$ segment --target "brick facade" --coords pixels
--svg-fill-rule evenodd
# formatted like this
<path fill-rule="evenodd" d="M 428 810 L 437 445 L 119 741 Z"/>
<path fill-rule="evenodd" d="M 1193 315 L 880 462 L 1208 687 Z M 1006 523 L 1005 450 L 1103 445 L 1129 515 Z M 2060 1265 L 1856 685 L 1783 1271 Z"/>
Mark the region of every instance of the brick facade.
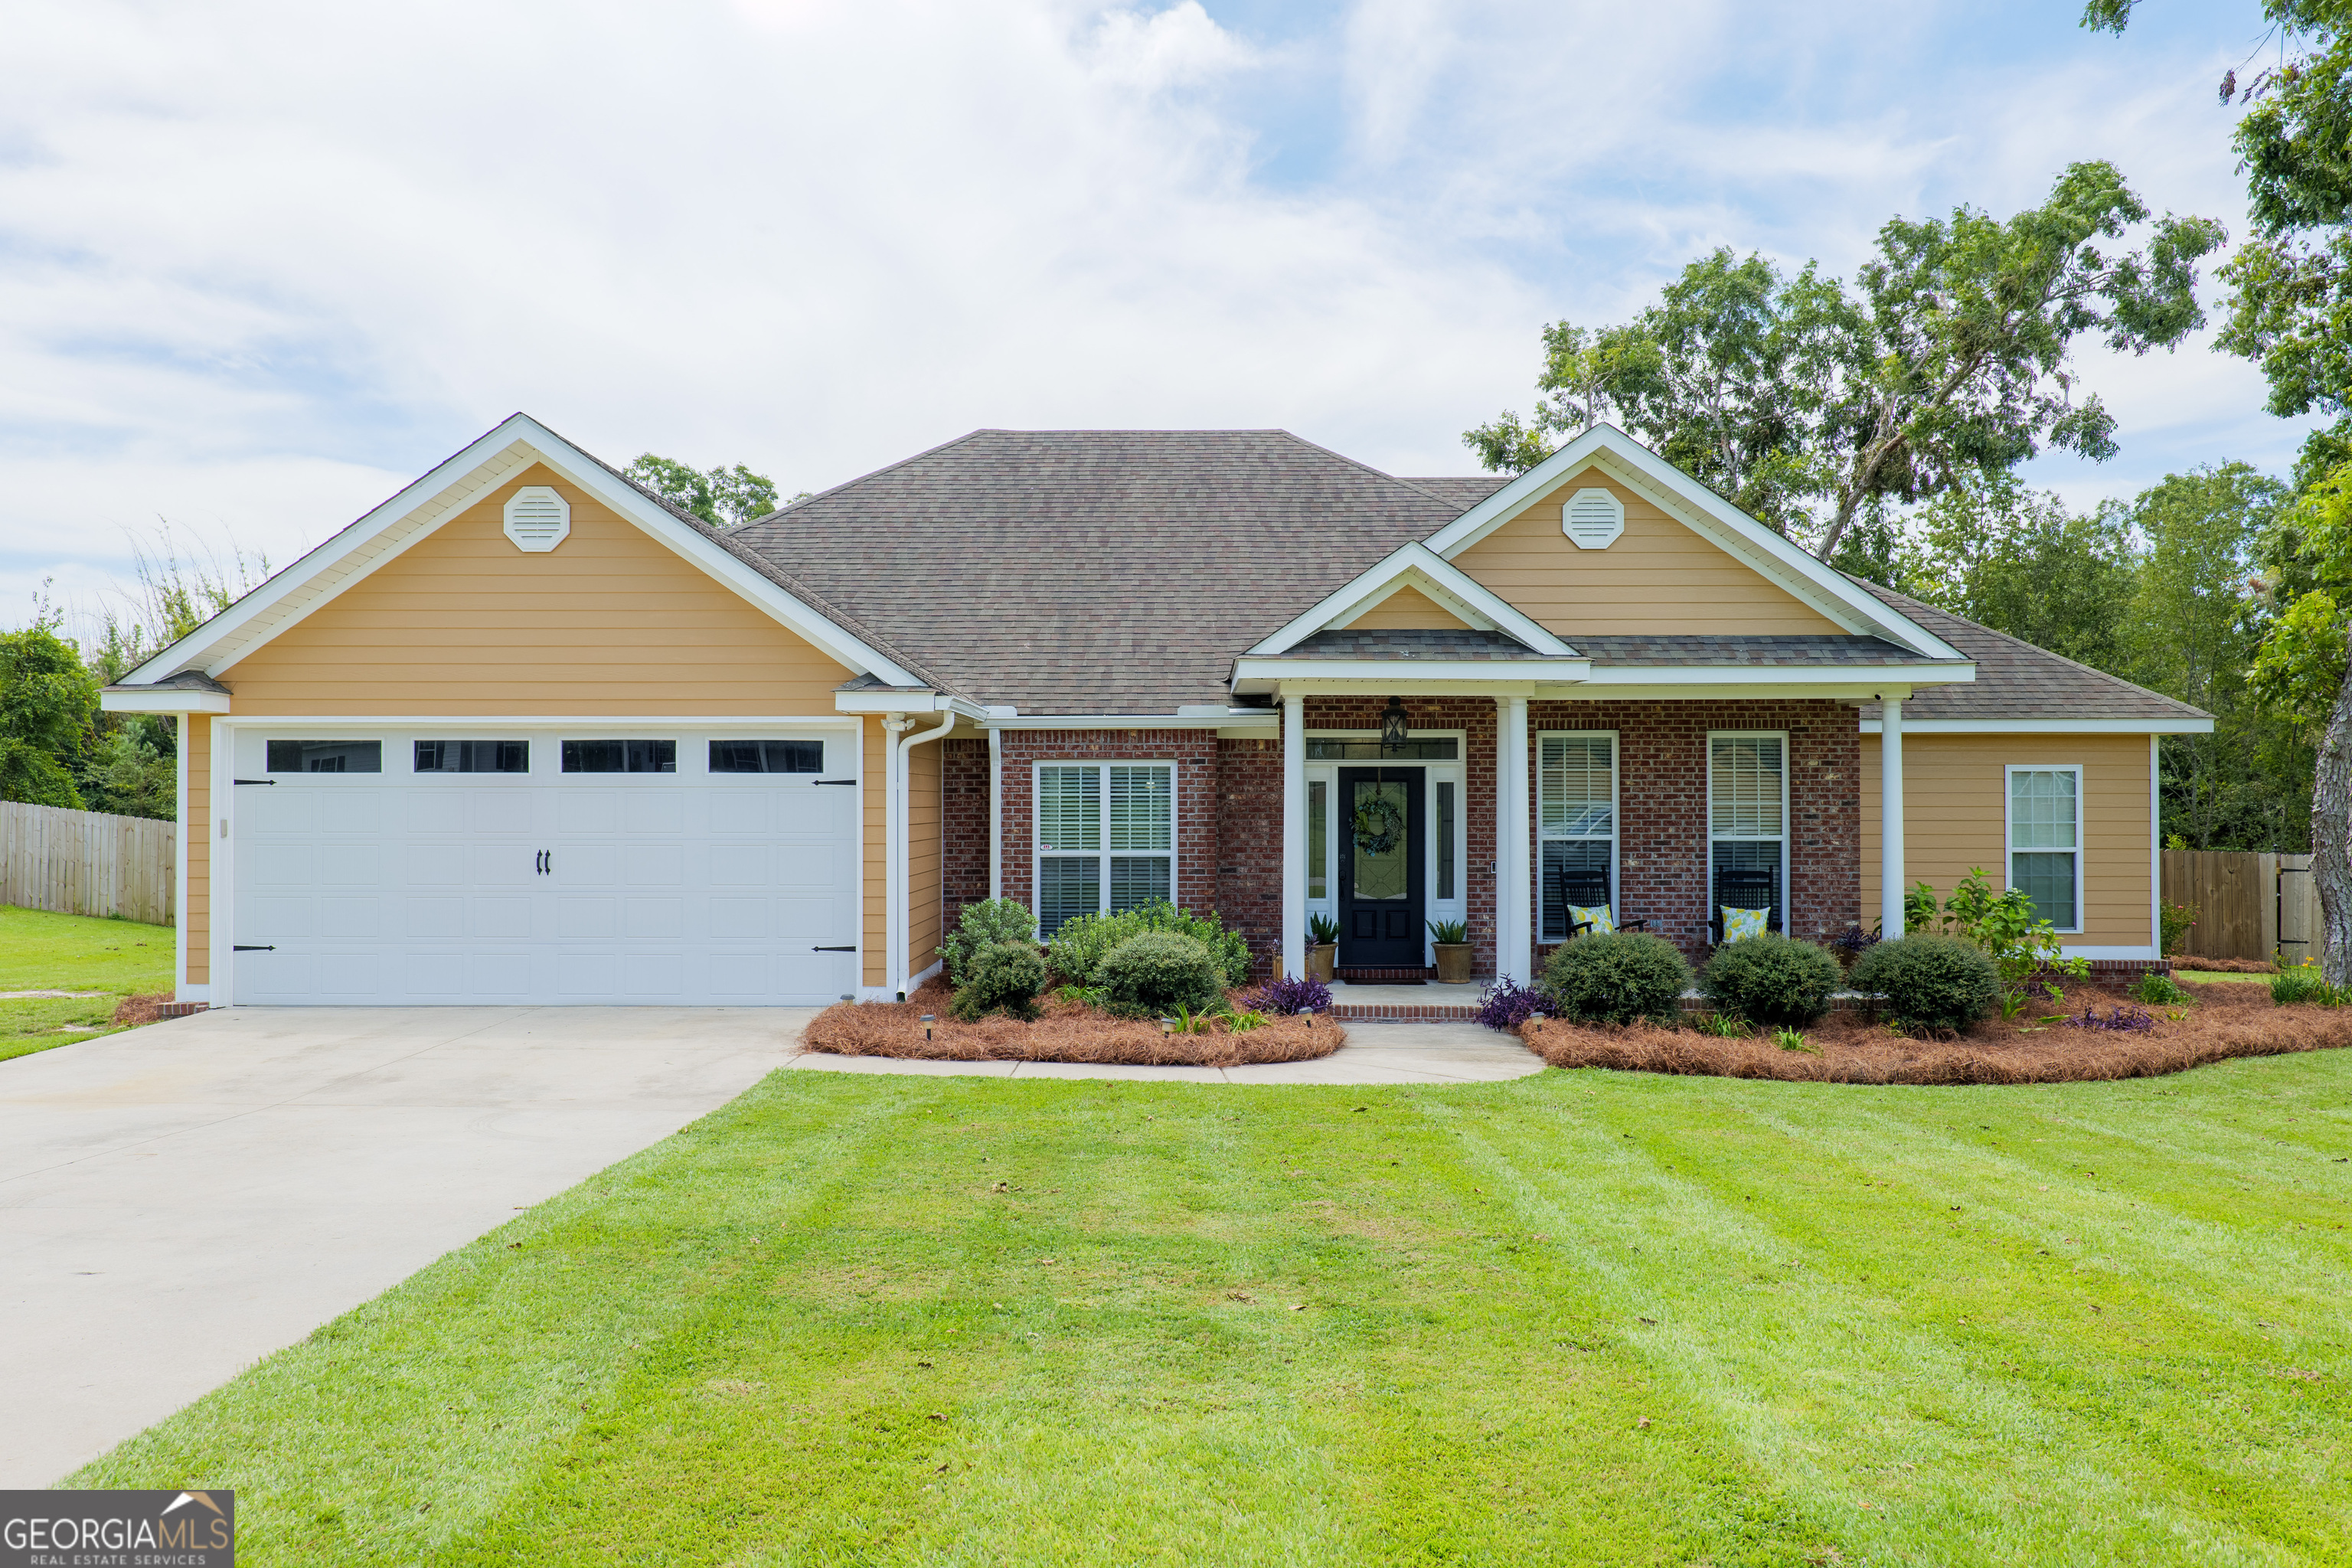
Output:
<path fill-rule="evenodd" d="M 1791 936 L 1824 941 L 1860 919 L 1860 742 L 1853 708 L 1831 700 L 1532 701 L 1529 705 L 1529 810 L 1536 805 L 1537 732 L 1549 729 L 1615 730 L 1620 734 L 1620 910 L 1699 958 L 1706 942 L 1707 732 L 1719 730 L 1782 730 L 1789 733 Z M 1260 976 L 1270 974 L 1281 946 L 1282 749 L 1278 739 L 1218 739 L 1213 730 L 1003 731 L 1003 894 L 1034 906 L 1032 799 L 1034 764 L 1042 761 L 1172 761 L 1176 765 L 1176 901 L 1193 911 L 1216 910 L 1247 935 Z M 1463 731 L 1466 852 L 1463 869 L 1477 974 L 1494 973 L 1498 707 L 1491 699 L 1414 698 L 1404 703 L 1415 731 Z M 945 917 L 950 928 L 963 904 L 988 896 L 989 753 L 984 741 L 942 742 Z M 1376 731 L 1385 698 L 1309 698 L 1304 713 L 1308 731 Z"/>
<path fill-rule="evenodd" d="M 1616 730 L 1620 752 L 1619 910 L 1622 918 L 1649 918 L 1653 931 L 1668 937 L 1695 960 L 1704 955 L 1707 933 L 1707 734 L 1711 730 L 1786 731 L 1789 738 L 1790 879 L 1787 934 L 1813 942 L 1832 937 L 1860 919 L 1860 739 L 1853 708 L 1829 700 L 1530 702 L 1530 765 L 1540 762 L 1537 732 L 1547 729 Z"/>

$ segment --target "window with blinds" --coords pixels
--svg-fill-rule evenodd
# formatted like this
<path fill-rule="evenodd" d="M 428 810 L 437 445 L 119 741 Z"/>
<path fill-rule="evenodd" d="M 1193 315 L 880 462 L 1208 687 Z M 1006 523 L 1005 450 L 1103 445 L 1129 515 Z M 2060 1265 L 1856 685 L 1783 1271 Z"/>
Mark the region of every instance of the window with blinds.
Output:
<path fill-rule="evenodd" d="M 1538 822 L 1542 939 L 1562 941 L 1567 933 L 1570 906 L 1614 905 L 1617 747 L 1613 733 L 1567 733 L 1540 734 L 1538 748 Z"/>
<path fill-rule="evenodd" d="M 2023 890 L 2032 900 L 2037 915 L 2063 932 L 2081 931 L 2079 820 L 2080 771 L 2077 767 L 2011 767 L 2007 770 L 2009 885 Z"/>
<path fill-rule="evenodd" d="M 1769 929 L 1786 932 L 1787 868 L 1787 738 L 1778 734 L 1721 734 L 1709 737 L 1710 906 L 1735 900 L 1741 907 L 1770 907 Z"/>
<path fill-rule="evenodd" d="M 1087 763 L 1041 765 L 1037 771 L 1037 911 L 1042 933 L 1049 937 L 1064 921 L 1077 915 L 1116 911 L 1173 900 L 1173 769 L 1170 764 Z"/>

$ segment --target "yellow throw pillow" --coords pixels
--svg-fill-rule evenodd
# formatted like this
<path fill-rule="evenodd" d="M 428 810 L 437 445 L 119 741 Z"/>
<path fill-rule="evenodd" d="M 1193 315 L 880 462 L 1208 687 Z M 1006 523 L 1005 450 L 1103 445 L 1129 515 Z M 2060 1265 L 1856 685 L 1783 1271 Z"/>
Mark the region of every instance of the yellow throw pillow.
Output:
<path fill-rule="evenodd" d="M 1594 907 L 1569 906 L 1570 924 L 1574 925 L 1588 921 L 1591 922 L 1589 934 L 1611 934 L 1616 931 L 1611 907 L 1606 905 Z"/>
<path fill-rule="evenodd" d="M 1761 935 L 1768 930 L 1769 909 L 1744 910 L 1724 906 L 1721 910 L 1727 942 Z"/>

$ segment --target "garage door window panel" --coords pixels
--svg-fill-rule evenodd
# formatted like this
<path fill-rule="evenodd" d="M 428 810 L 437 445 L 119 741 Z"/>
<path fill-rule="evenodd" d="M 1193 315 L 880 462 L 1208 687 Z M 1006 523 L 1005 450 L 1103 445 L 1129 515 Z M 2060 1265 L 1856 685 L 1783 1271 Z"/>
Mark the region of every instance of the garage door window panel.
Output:
<path fill-rule="evenodd" d="M 320 740 L 270 739 L 266 743 L 266 771 L 274 773 L 381 773 L 383 742 L 378 740 Z"/>
<path fill-rule="evenodd" d="M 418 740 L 414 744 L 413 770 L 419 774 L 455 773 L 528 773 L 530 770 L 530 745 L 525 740 Z"/>
<path fill-rule="evenodd" d="M 562 771 L 565 773 L 675 773 L 677 770 L 677 743 L 674 739 L 566 740 L 562 742 Z"/>
<path fill-rule="evenodd" d="M 824 771 L 824 742 L 820 741 L 750 739 L 746 740 L 712 740 L 709 744 L 709 771 L 715 774 L 817 774 Z"/>

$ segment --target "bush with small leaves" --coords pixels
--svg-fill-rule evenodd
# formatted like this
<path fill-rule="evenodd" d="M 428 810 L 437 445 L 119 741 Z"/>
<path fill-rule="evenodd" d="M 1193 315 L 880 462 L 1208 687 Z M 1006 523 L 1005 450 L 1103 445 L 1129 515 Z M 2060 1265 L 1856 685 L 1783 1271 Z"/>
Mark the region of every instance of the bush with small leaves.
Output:
<path fill-rule="evenodd" d="M 1205 946 L 1220 967 L 1223 985 L 1236 986 L 1247 981 L 1251 964 L 1250 950 L 1244 933 L 1226 926 L 1213 910 L 1202 917 L 1163 901 L 1155 901 L 1132 910 L 1073 917 L 1064 921 L 1051 938 L 1047 957 L 1053 968 L 1069 981 L 1087 987 L 1100 984 L 1100 966 L 1111 952 L 1140 933 L 1168 931 L 1195 939 Z"/>
<path fill-rule="evenodd" d="M 957 930 L 950 934 L 940 952 L 950 984 L 960 986 L 965 984 L 971 960 L 982 948 L 1000 942 L 1034 946 L 1037 929 L 1036 918 L 1018 901 L 1003 898 L 963 906 Z"/>
<path fill-rule="evenodd" d="M 1645 933 L 1622 932 L 1582 937 L 1561 944 L 1547 962 L 1541 984 L 1566 1019 L 1622 1024 L 1645 1018 L 1669 1026 L 1677 1020 L 1681 997 L 1691 983 L 1691 971 L 1678 950 L 1662 938 Z"/>
<path fill-rule="evenodd" d="M 1225 976 L 1207 945 L 1192 937 L 1164 931 L 1136 935 L 1112 950 L 1099 963 L 1098 977 L 1108 1010 L 1127 1016 L 1163 1016 L 1181 1008 L 1202 1013 L 1223 998 Z"/>
<path fill-rule="evenodd" d="M 955 993 L 950 1010 L 956 1017 L 970 1022 L 998 1011 L 1022 1020 L 1034 1020 L 1038 1015 L 1036 998 L 1047 981 L 1044 960 L 1032 944 L 1003 941 L 981 946 L 966 963 L 966 979 Z"/>
<path fill-rule="evenodd" d="M 2000 977 L 1991 959 L 1974 944 L 1957 938 L 1922 934 L 1880 943 L 1868 950 L 1855 963 L 1850 982 L 1856 990 L 1883 996 L 1893 1020 L 1907 1027 L 1955 1031 L 1965 1029 L 1998 1004 Z"/>
<path fill-rule="evenodd" d="M 2151 971 L 2142 974 L 2130 992 L 2135 1001 L 2152 1005 L 2177 1006 L 2192 1003 L 2194 998 L 2168 976 Z"/>
<path fill-rule="evenodd" d="M 1698 981 L 1701 991 L 1721 1010 L 1770 1027 L 1809 1027 L 1829 1013 L 1832 995 L 1843 982 L 1843 972 L 1835 957 L 1820 946 L 1769 932 L 1732 942 L 1717 948 Z"/>

